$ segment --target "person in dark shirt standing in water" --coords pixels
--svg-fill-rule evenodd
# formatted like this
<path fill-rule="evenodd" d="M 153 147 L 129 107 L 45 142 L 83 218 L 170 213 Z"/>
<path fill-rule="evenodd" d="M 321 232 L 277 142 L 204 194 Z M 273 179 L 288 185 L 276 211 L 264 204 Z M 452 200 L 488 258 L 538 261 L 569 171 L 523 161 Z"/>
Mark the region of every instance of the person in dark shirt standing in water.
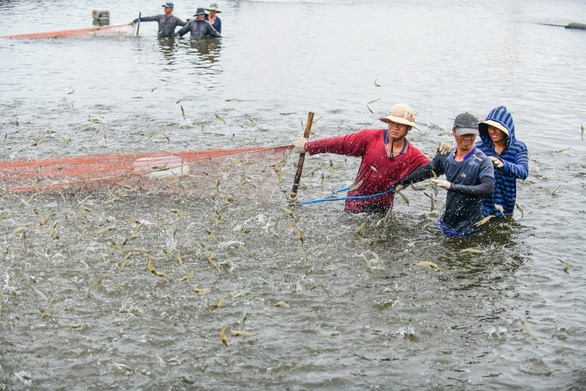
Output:
<path fill-rule="evenodd" d="M 222 29 L 221 20 L 216 14 L 222 12 L 218 9 L 218 5 L 216 3 L 212 3 L 206 10 L 210 13 L 209 14 L 205 16 L 205 20 L 209 21 L 216 30 L 217 32 L 221 34 L 222 33 Z"/>
<path fill-rule="evenodd" d="M 213 28 L 213 27 L 208 21 L 204 19 L 207 14 L 204 8 L 198 8 L 195 15 L 196 18 L 189 21 L 183 28 L 178 31 L 177 35 L 182 37 L 184 35 L 188 32 L 192 32 L 190 38 L 193 40 L 203 39 L 216 37 L 217 38 L 221 38 L 221 34 Z"/>
<path fill-rule="evenodd" d="M 452 131 L 457 143 L 456 148 L 449 154 L 437 154 L 430 163 L 420 167 L 399 181 L 394 191 L 399 191 L 410 183 L 418 182 L 436 175 L 446 174 L 446 180 L 435 178 L 432 182 L 448 191 L 446 199 L 446 208 L 444 213 L 437 224 L 447 235 L 472 236 L 478 229 L 476 223 L 483 219 L 482 209 L 483 197 L 489 197 L 493 194 L 495 181 L 492 161 L 474 145 L 475 139 L 478 134 L 478 121 L 472 114 L 464 113 L 456 117 Z"/>
<path fill-rule="evenodd" d="M 176 26 L 185 26 L 186 22 L 172 15 L 174 9 L 174 5 L 172 2 L 168 2 L 162 6 L 165 13 L 160 15 L 145 17 L 138 18 L 133 21 L 133 23 L 137 23 L 139 21 L 143 22 L 156 21 L 158 22 L 158 38 L 169 38 L 174 37 L 175 33 Z"/>

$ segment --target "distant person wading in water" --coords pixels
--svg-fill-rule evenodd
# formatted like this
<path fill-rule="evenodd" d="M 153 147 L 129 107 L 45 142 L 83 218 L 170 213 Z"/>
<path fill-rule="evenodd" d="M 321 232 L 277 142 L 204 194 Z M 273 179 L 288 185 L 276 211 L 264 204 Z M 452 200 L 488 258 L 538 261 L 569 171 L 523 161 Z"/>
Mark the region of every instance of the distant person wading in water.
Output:
<path fill-rule="evenodd" d="M 185 26 L 186 22 L 172 15 L 174 5 L 172 2 L 168 2 L 163 5 L 165 14 L 147 17 L 143 17 L 135 19 L 132 23 L 136 23 L 139 21 L 143 22 L 156 21 L 158 22 L 158 38 L 170 38 L 175 36 L 175 30 L 177 26 Z"/>
<path fill-rule="evenodd" d="M 203 18 L 206 16 L 206 11 L 202 8 L 198 8 L 195 15 L 196 18 L 189 21 L 183 28 L 178 31 L 177 36 L 184 36 L 187 32 L 191 32 L 191 39 L 196 40 L 216 37 L 217 38 L 221 38 L 221 34 L 217 31 L 214 28 L 208 21 Z"/>
<path fill-rule="evenodd" d="M 215 29 L 217 32 L 221 34 L 222 30 L 221 20 L 216 14 L 222 12 L 218 9 L 218 5 L 216 3 L 212 3 L 206 10 L 210 13 L 209 14 L 205 16 L 205 20 L 209 21 Z"/>

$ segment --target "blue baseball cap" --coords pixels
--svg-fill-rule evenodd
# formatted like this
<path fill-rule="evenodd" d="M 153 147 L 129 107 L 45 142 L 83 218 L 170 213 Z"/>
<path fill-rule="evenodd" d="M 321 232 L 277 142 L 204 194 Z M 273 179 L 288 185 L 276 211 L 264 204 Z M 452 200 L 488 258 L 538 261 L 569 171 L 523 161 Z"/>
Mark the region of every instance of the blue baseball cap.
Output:
<path fill-rule="evenodd" d="M 163 5 L 162 6 L 162 7 L 169 8 L 174 8 L 174 4 L 172 2 L 168 2 Z"/>

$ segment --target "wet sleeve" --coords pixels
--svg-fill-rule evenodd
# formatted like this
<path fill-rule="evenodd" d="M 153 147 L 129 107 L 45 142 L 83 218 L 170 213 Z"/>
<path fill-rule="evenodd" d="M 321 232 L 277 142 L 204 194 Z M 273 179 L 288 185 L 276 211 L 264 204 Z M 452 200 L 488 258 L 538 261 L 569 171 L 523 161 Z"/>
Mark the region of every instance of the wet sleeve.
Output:
<path fill-rule="evenodd" d="M 431 162 L 427 163 L 427 164 L 420 166 L 408 175 L 400 180 L 397 184 L 405 186 L 410 184 L 419 182 L 432 177 L 433 176 L 432 171 L 432 166 Z"/>
<path fill-rule="evenodd" d="M 481 183 L 477 185 L 461 185 L 452 183 L 449 190 L 459 194 L 466 195 L 474 197 L 489 197 L 493 194 L 495 179 L 488 176 L 483 176 L 480 181 Z"/>
<path fill-rule="evenodd" d="M 186 33 L 190 31 L 190 26 L 192 25 L 188 22 L 186 25 L 177 32 L 177 35 L 181 37 L 186 34 Z"/>
<path fill-rule="evenodd" d="M 176 25 L 179 26 L 185 26 L 186 24 L 186 22 L 178 18 L 177 21 Z"/>
<path fill-rule="evenodd" d="M 342 155 L 359 157 L 364 155 L 369 142 L 369 133 L 365 130 L 345 136 L 329 138 L 313 141 L 311 141 L 306 144 L 310 155 L 322 153 L 332 153 Z"/>
<path fill-rule="evenodd" d="M 215 37 L 221 38 L 222 37 L 220 33 L 208 22 L 207 28 L 210 35 L 211 35 Z"/>
<path fill-rule="evenodd" d="M 141 22 L 158 21 L 158 16 L 146 16 L 148 17 L 143 17 L 139 18 Z"/>
<path fill-rule="evenodd" d="M 529 170 L 528 163 L 528 153 L 526 148 L 522 148 L 522 149 L 518 151 L 515 157 L 515 162 L 510 161 L 502 159 L 503 165 L 502 169 L 505 174 L 509 174 L 519 179 L 524 180 L 528 177 Z"/>

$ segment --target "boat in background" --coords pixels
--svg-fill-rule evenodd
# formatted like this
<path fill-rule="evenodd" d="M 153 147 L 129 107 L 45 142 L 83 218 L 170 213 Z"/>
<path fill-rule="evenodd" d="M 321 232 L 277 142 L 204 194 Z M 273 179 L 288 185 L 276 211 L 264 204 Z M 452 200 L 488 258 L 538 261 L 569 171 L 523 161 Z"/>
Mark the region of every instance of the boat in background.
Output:
<path fill-rule="evenodd" d="M 270 200 L 276 184 L 279 179 L 292 146 L 282 146 L 174 152 L 72 156 L 27 160 L 0 161 L 0 190 L 6 194 L 25 192 L 89 191 L 111 186 L 150 193 L 188 193 L 195 196 L 208 197 L 217 193 L 228 200 L 234 198 Z"/>

